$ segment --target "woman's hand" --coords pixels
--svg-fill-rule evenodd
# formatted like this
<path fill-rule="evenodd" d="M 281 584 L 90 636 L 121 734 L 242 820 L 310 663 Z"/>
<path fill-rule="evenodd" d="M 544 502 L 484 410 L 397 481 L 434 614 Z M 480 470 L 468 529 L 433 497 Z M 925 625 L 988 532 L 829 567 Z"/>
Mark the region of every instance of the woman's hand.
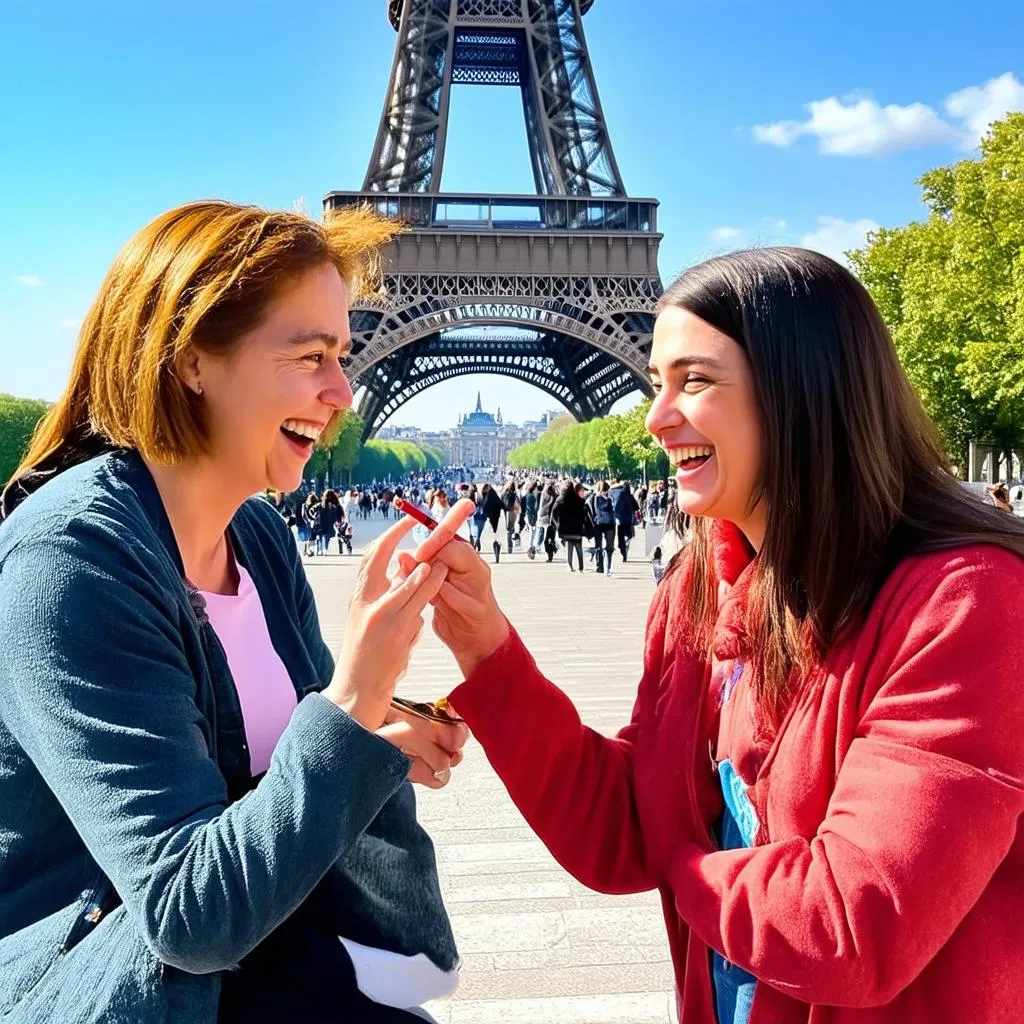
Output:
<path fill-rule="evenodd" d="M 474 511 L 474 504 L 466 498 L 455 504 L 428 539 L 421 544 L 412 555 L 403 552 L 398 558 L 402 573 L 421 571 L 423 563 L 446 567 L 447 573 L 432 601 L 434 608 L 433 628 L 438 637 L 450 648 L 465 676 L 469 676 L 479 663 L 491 655 L 509 636 L 509 626 L 495 599 L 491 584 L 491 570 L 470 544 L 456 539 L 459 530 Z"/>
<path fill-rule="evenodd" d="M 368 730 L 375 731 L 386 722 L 395 686 L 407 669 L 409 658 L 422 629 L 424 608 L 436 596 L 448 573 L 446 564 L 420 565 L 403 579 L 392 582 L 387 575 L 387 567 L 399 543 L 415 523 L 406 516 L 384 533 L 363 557 L 346 621 L 343 642 L 333 678 L 323 694 L 346 711 Z"/>
<path fill-rule="evenodd" d="M 377 734 L 397 747 L 411 759 L 412 765 L 409 774 L 410 781 L 435 789 L 441 788 L 449 781 L 451 770 L 463 760 L 462 750 L 468 737 L 468 730 L 464 723 L 454 722 L 450 725 L 427 721 L 390 706 L 383 726 L 377 730 Z"/>

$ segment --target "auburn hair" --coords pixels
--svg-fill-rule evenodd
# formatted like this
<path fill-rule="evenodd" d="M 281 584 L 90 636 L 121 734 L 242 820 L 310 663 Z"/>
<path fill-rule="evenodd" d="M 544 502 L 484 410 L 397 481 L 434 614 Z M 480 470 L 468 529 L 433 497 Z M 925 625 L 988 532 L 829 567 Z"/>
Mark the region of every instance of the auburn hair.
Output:
<path fill-rule="evenodd" d="M 242 336 L 259 325 L 274 297 L 296 277 L 325 264 L 333 265 L 349 287 L 350 299 L 377 281 L 380 249 L 399 231 L 398 226 L 363 207 L 347 207 L 320 224 L 306 215 L 214 200 L 187 203 L 161 214 L 139 231 L 117 255 L 84 319 L 67 388 L 41 420 L 7 488 L 42 466 L 57 472 L 107 446 L 132 448 L 151 461 L 169 465 L 206 450 L 207 434 L 200 403 L 178 373 L 190 348 L 214 354 L 228 354 Z"/>
<path fill-rule="evenodd" d="M 746 615 L 756 702 L 764 722 L 780 721 L 794 693 L 844 629 L 861 625 L 881 585 L 898 562 L 909 554 L 980 543 L 1002 546 L 1024 556 L 1024 522 L 982 503 L 952 476 L 940 437 L 905 375 L 886 326 L 865 288 L 845 267 L 814 251 L 791 248 L 763 248 L 719 256 L 684 273 L 665 293 L 658 308 L 681 307 L 740 344 L 749 360 L 760 417 L 762 464 L 751 508 L 763 500 L 768 515 L 765 535 L 755 561 Z M 683 599 L 698 650 L 708 653 L 719 608 L 709 519 L 694 517 L 690 537 L 671 571 L 686 570 L 689 579 Z"/>

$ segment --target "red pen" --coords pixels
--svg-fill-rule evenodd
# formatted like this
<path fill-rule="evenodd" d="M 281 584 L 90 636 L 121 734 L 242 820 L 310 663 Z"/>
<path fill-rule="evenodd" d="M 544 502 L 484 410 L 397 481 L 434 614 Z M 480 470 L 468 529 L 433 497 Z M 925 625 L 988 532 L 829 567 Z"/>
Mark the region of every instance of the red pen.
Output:
<path fill-rule="evenodd" d="M 440 525 L 432 516 L 425 512 L 417 506 L 399 497 L 393 498 L 393 506 L 401 513 L 408 515 L 427 529 L 428 531 L 432 532 Z M 455 539 L 466 541 L 465 538 L 456 534 Z"/>

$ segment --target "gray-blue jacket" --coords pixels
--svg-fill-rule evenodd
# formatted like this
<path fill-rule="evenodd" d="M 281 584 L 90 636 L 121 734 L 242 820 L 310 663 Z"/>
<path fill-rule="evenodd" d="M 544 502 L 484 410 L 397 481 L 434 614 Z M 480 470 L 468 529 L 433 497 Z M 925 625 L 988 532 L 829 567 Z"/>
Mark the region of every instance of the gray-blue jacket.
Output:
<path fill-rule="evenodd" d="M 320 633 L 314 601 L 290 532 L 267 501 L 247 501 L 230 524 L 230 541 L 259 591 L 271 638 L 296 688 L 298 704 L 265 776 L 253 788 L 240 706 L 222 648 L 184 581 L 179 553 L 153 479 L 137 454 L 118 450 L 72 468 L 47 483 L 0 525 L 0 1020 L 7 1024 L 134 1024 L 216 1021 L 222 972 L 231 968 L 308 898 L 347 938 L 410 955 L 421 951 L 446 970 L 458 960 L 439 890 L 433 845 L 417 823 L 406 757 L 318 693 L 331 679 L 334 664 Z"/>

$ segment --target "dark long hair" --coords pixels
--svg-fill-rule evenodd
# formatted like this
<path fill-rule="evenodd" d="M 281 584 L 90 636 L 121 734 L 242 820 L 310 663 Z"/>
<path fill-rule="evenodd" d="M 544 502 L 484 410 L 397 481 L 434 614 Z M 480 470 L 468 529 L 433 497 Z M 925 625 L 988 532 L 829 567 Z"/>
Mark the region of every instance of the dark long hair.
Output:
<path fill-rule="evenodd" d="M 747 619 L 758 709 L 777 722 L 791 699 L 794 680 L 819 662 L 841 631 L 862 624 L 872 600 L 895 565 L 908 554 L 978 543 L 996 544 L 1024 556 L 1024 523 L 978 501 L 951 475 L 939 436 L 903 372 L 887 329 L 867 291 L 847 269 L 819 253 L 795 248 L 763 248 L 716 257 L 684 273 L 664 294 L 658 308 L 682 307 L 740 344 L 749 359 L 761 418 L 762 460 L 757 495 L 767 507 L 767 526 L 749 596 Z M 711 560 L 710 521 L 698 518 L 680 562 L 692 576 L 684 598 L 699 649 L 709 649 L 716 615 L 717 587 Z"/>

